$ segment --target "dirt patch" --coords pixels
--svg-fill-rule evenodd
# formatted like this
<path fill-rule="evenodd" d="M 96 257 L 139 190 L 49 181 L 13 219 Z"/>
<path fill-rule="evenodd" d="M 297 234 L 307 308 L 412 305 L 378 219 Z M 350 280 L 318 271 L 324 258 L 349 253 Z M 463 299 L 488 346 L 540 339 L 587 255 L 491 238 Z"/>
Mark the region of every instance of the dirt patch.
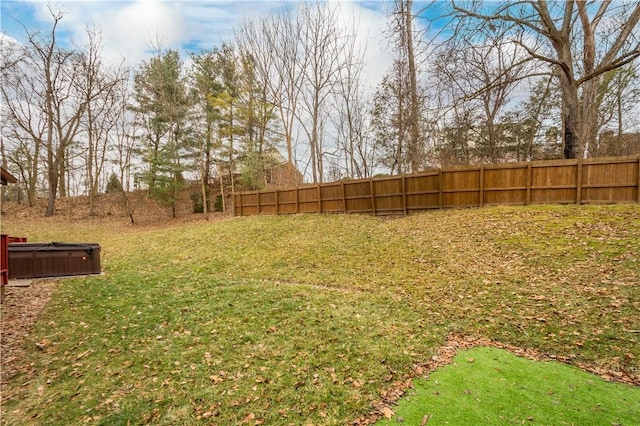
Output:
<path fill-rule="evenodd" d="M 2 354 L 0 368 L 1 372 L 0 383 L 3 389 L 10 378 L 27 367 L 23 362 L 25 350 L 24 346 L 25 340 L 29 335 L 35 322 L 57 288 L 58 280 L 35 280 L 29 287 L 3 287 L 0 308 L 0 349 Z"/>

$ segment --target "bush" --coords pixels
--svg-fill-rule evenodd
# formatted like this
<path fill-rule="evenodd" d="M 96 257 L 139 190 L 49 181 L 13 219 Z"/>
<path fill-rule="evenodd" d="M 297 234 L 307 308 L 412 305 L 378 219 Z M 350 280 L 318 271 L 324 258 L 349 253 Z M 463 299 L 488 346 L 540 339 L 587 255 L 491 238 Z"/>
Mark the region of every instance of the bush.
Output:
<path fill-rule="evenodd" d="M 201 191 L 195 191 L 190 194 L 190 199 L 192 200 L 193 206 L 192 204 L 193 213 L 204 213 L 204 207 L 202 193 Z"/>
<path fill-rule="evenodd" d="M 223 202 L 222 195 L 218 194 L 215 199 L 214 206 L 214 211 L 218 212 L 222 212 L 223 210 Z"/>
<path fill-rule="evenodd" d="M 123 186 L 120 180 L 116 174 L 112 173 L 109 178 L 108 183 L 107 181 L 106 191 L 104 191 L 108 194 L 111 193 L 122 192 L 123 190 Z"/>

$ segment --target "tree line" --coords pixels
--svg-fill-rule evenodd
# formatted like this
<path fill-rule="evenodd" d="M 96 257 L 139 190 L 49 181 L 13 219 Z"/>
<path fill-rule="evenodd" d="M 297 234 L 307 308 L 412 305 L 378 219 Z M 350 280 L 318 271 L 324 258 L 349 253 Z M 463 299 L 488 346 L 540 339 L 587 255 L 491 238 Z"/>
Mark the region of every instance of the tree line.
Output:
<path fill-rule="evenodd" d="M 59 40 L 64 13 L 50 8 L 51 26 L 47 33 L 25 31 L 26 43 L 19 45 L 2 38 L 2 165 L 19 176 L 25 200 L 32 205 L 37 196 L 48 196 L 46 215 L 54 215 L 56 198 L 77 194 L 88 194 L 91 214 L 95 197 L 106 189 L 121 192 L 127 205 L 127 192 L 138 184 L 175 211 L 177 196 L 188 179 L 199 181 L 198 197 L 206 214 L 211 205 L 210 186 L 217 180 L 220 190 L 259 189 L 267 183 L 265 171 L 283 160 L 300 169 L 312 183 L 348 178 L 367 178 L 380 173 L 398 174 L 416 172 L 425 168 L 458 164 L 629 154 L 634 147 L 625 142 L 624 133 L 637 130 L 640 89 L 638 72 L 640 3 L 628 2 L 547 1 L 415 3 L 410 0 L 394 0 L 385 32 L 393 53 L 392 63 L 376 87 L 368 87 L 364 60 L 366 46 L 359 43 L 357 18 L 345 16 L 338 2 L 302 2 L 293 9 L 243 21 L 236 30 L 234 41 L 185 57 L 155 41 L 151 57 L 133 68 L 103 60 L 101 32 L 89 27 L 85 44 L 69 46 Z"/>

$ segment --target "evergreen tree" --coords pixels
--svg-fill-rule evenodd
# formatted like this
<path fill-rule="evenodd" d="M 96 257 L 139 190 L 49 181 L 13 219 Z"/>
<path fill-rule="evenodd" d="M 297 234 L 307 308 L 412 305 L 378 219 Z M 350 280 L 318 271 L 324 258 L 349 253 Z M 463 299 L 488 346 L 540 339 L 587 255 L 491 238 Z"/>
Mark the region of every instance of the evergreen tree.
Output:
<path fill-rule="evenodd" d="M 144 175 L 144 179 L 149 188 L 149 195 L 171 207 L 174 218 L 178 192 L 184 184 L 182 173 L 185 169 L 183 162 L 187 147 L 186 124 L 189 105 L 185 81 L 182 76 L 182 64 L 177 51 L 170 50 L 163 53 L 159 52 L 148 62 L 143 63 L 141 70 L 134 76 L 134 95 L 135 103 L 133 108 L 143 120 L 140 126 L 144 129 L 142 148 L 148 169 Z"/>

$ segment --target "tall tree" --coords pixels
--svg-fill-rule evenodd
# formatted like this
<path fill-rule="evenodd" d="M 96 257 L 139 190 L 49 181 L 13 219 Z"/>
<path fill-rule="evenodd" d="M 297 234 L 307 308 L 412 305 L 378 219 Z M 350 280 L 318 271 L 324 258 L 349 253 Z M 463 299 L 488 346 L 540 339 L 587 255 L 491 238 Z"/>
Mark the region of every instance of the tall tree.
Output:
<path fill-rule="evenodd" d="M 5 82 L 2 86 L 3 99 L 6 107 L 3 111 L 20 132 L 18 136 L 23 142 L 25 137 L 31 139 L 34 143 L 32 176 L 39 171 L 36 157 L 42 148 L 47 174 L 48 200 L 45 216 L 52 216 L 55 212 L 55 204 L 59 189 L 64 195 L 65 186 L 64 182 L 66 170 L 69 163 L 67 155 L 79 132 L 81 121 L 86 111 L 87 101 L 78 93 L 76 84 L 80 76 L 80 55 L 59 45 L 57 38 L 59 24 L 65 14 L 48 7 L 53 22 L 47 35 L 31 32 L 25 28 L 27 42 L 14 64 L 3 71 Z M 34 191 L 35 179 L 30 177 L 29 192 Z M 6 86 L 7 82 L 12 82 L 11 86 Z"/>
<path fill-rule="evenodd" d="M 304 75 L 299 71 L 305 67 L 305 58 L 300 40 L 302 28 L 299 16 L 293 13 L 281 13 L 270 15 L 262 19 L 246 21 L 241 25 L 236 41 L 243 54 L 250 56 L 254 63 L 254 70 L 267 89 L 268 95 L 268 101 L 274 105 L 280 120 L 287 152 L 287 161 L 292 164 L 296 161 L 294 150 L 296 119 L 299 115 L 300 94 Z"/>
<path fill-rule="evenodd" d="M 269 101 L 269 94 L 268 83 L 262 79 L 256 69 L 256 62 L 252 56 L 246 53 L 240 52 L 240 70 L 239 113 L 245 129 L 241 136 L 244 140 L 240 152 L 240 157 L 242 161 L 242 173 L 241 178 L 245 186 L 254 189 L 260 189 L 266 185 L 266 168 L 274 165 L 275 160 L 274 156 L 280 157 L 276 147 L 281 140 L 280 128 L 277 124 L 274 104 Z"/>
<path fill-rule="evenodd" d="M 131 87 L 123 84 L 118 87 L 119 94 L 114 97 L 118 101 L 113 107 L 116 118 L 113 129 L 110 134 L 110 140 L 113 146 L 111 154 L 111 163 L 115 165 L 118 176 L 119 187 L 114 188 L 120 190 L 121 202 L 132 224 L 135 223 L 134 214 L 138 204 L 136 200 L 141 198 L 139 195 L 131 192 L 131 187 L 132 177 L 135 181 L 135 172 L 134 165 L 142 160 L 136 157 L 139 151 L 136 146 L 140 138 L 137 134 L 141 131 L 140 124 L 143 121 L 132 115 L 129 105 L 129 99 Z"/>
<path fill-rule="evenodd" d="M 563 101 L 562 108 L 565 158 L 581 157 L 596 137 L 597 107 L 596 99 L 599 77 L 603 74 L 633 61 L 640 56 L 640 46 L 637 24 L 640 19 L 640 2 L 615 2 L 607 0 L 596 3 L 576 0 L 548 3 L 544 0 L 532 1 L 513 1 L 490 4 L 482 2 L 461 3 L 454 0 L 453 7 L 457 17 L 463 20 L 471 19 L 479 22 L 474 31 L 493 31 L 495 22 L 505 22 L 503 36 L 513 38 L 527 55 L 549 65 L 557 78 Z"/>
<path fill-rule="evenodd" d="M 410 163 L 406 142 L 409 137 L 409 125 L 410 115 L 408 106 L 409 102 L 408 86 L 406 82 L 406 75 L 401 71 L 404 67 L 401 61 L 396 60 L 393 67 L 387 73 L 378 87 L 374 96 L 372 114 L 372 126 L 374 134 L 374 144 L 380 153 L 379 158 L 380 164 L 390 170 L 390 174 L 403 174 L 410 170 Z"/>
<path fill-rule="evenodd" d="M 353 42 L 355 35 L 346 31 L 339 23 L 339 4 L 334 5 L 330 3 L 315 2 L 303 4 L 300 8 L 301 32 L 301 41 L 305 59 L 300 65 L 300 71 L 303 75 L 302 102 L 304 116 L 299 116 L 301 124 L 309 141 L 310 157 L 313 183 L 323 182 L 323 161 L 325 153 L 323 142 L 325 134 L 327 121 L 325 117 L 330 106 L 331 97 L 338 89 L 343 70 L 354 65 L 355 61 L 348 54 L 355 52 L 349 47 Z"/>
<path fill-rule="evenodd" d="M 196 147 L 195 160 L 198 166 L 201 182 L 201 195 L 203 203 L 203 214 L 208 215 L 209 210 L 208 187 L 212 172 L 212 167 L 215 161 L 214 150 L 218 141 L 215 131 L 220 112 L 215 108 L 213 100 L 219 96 L 223 89 L 222 85 L 219 81 L 215 63 L 216 59 L 214 52 L 206 52 L 192 58 L 193 65 L 190 72 L 192 96 L 194 100 L 195 111 L 191 118 L 195 121 L 194 129 L 195 149 Z"/>
<path fill-rule="evenodd" d="M 142 126 L 145 130 L 143 137 L 143 145 L 148 169 L 145 175 L 150 195 L 171 207 L 173 216 L 175 217 L 177 198 L 180 189 L 184 183 L 182 172 L 184 171 L 183 158 L 186 146 L 186 121 L 189 105 L 185 83 L 182 73 L 182 64 L 177 51 L 168 50 L 163 53 L 159 48 L 155 56 L 143 64 L 139 72 L 134 75 L 134 103 L 132 107 L 143 121 Z"/>
<path fill-rule="evenodd" d="M 409 119 L 408 123 L 409 127 L 408 154 L 411 172 L 414 173 L 418 171 L 424 158 L 420 148 L 421 144 L 420 127 L 420 106 L 418 98 L 417 70 L 414 49 L 413 22 L 412 0 L 396 0 L 396 25 L 399 30 L 399 46 L 405 55 L 406 59 L 409 88 Z"/>
<path fill-rule="evenodd" d="M 238 137 L 245 133 L 246 129 L 242 125 L 242 119 L 240 115 L 241 67 L 238 55 L 232 45 L 224 43 L 221 48 L 214 50 L 215 60 L 215 69 L 223 90 L 216 96 L 211 98 L 212 105 L 218 112 L 218 136 L 220 141 L 218 155 L 221 175 L 224 168 L 229 175 L 231 190 L 235 191 L 235 182 L 236 162 L 239 150 Z"/>
<path fill-rule="evenodd" d="M 80 72 L 76 87 L 86 103 L 86 111 L 80 129 L 86 141 L 86 174 L 85 185 L 88 191 L 89 199 L 89 214 L 94 215 L 95 199 L 99 191 L 99 186 L 114 128 L 122 112 L 117 106 L 123 102 L 119 97 L 124 93 L 120 88 L 126 81 L 127 72 L 122 66 L 116 67 L 107 67 L 101 60 L 101 36 L 99 31 L 88 29 L 88 43 L 81 48 L 80 63 Z"/>
<path fill-rule="evenodd" d="M 21 177 L 20 181 L 24 184 L 28 202 L 31 207 L 34 203 L 40 181 L 42 145 L 45 138 L 46 121 L 40 105 L 38 80 L 30 73 L 32 64 L 29 60 L 24 48 L 2 36 L 1 44 L 2 50 L 0 57 L 2 61 L 2 82 L 0 89 L 2 96 L 2 133 L 6 159 L 19 173 Z"/>
<path fill-rule="evenodd" d="M 371 122 L 370 117 L 371 103 L 364 90 L 361 75 L 363 62 L 362 56 L 354 52 L 349 55 L 355 62 L 341 71 L 340 83 L 335 94 L 334 105 L 333 124 L 335 128 L 338 148 L 342 151 L 341 155 L 344 165 L 346 176 L 353 178 L 367 178 L 372 176 L 375 158 L 375 151 L 369 141 L 371 134 Z M 356 49 L 355 43 L 351 49 Z"/>
<path fill-rule="evenodd" d="M 379 86 L 374 102 L 374 123 L 377 130 L 376 144 L 382 148 L 383 154 L 382 162 L 394 173 L 416 172 L 426 163 L 426 131 L 424 102 L 426 92 L 420 87 L 416 44 L 414 29 L 414 19 L 413 2 L 409 0 L 395 0 L 390 22 L 391 41 L 395 54 L 394 60 L 383 81 Z M 383 116 L 386 109 L 391 117 Z M 395 128 L 388 128 L 389 124 Z"/>

